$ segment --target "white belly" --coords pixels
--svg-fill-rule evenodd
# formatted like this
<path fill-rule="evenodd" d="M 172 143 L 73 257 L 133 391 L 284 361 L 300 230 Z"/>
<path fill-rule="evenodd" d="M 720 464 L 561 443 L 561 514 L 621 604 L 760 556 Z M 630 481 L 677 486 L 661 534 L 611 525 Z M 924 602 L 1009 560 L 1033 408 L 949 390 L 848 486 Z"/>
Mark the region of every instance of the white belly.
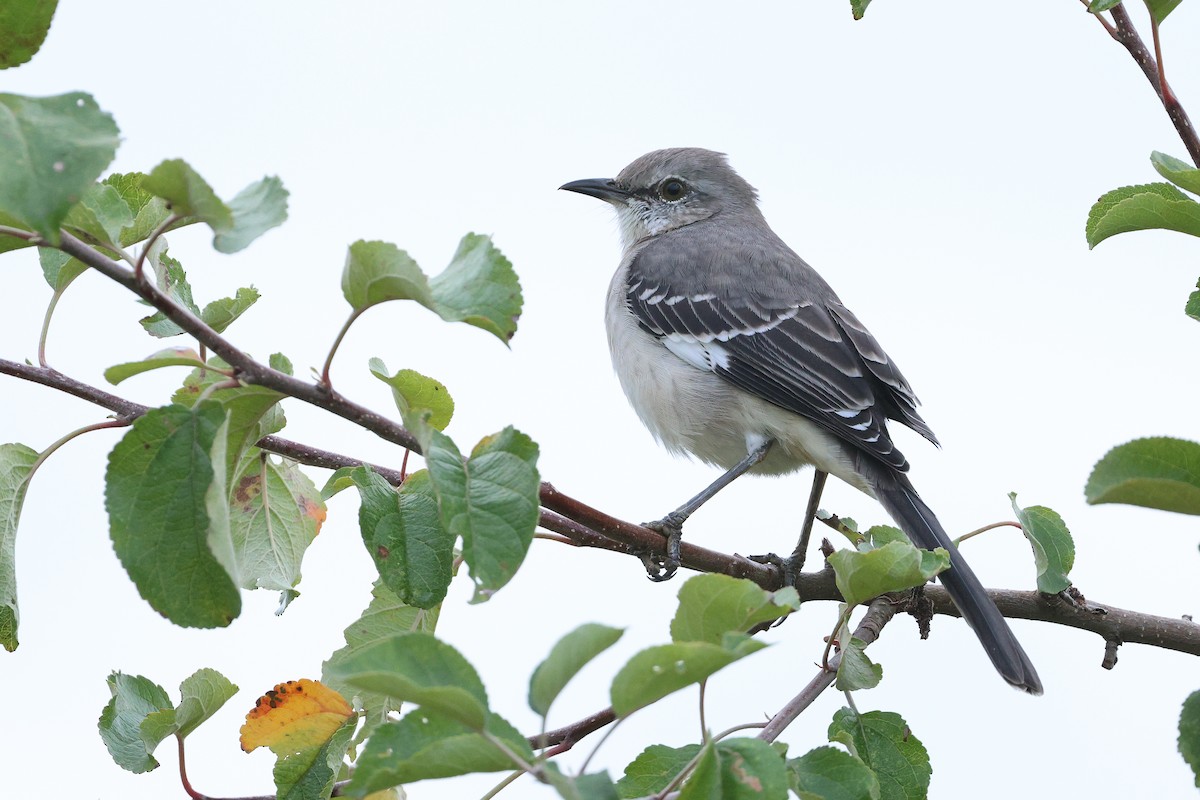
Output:
<path fill-rule="evenodd" d="M 673 453 L 684 453 L 727 470 L 768 438 L 776 442 L 765 461 L 753 470 L 765 474 L 784 474 L 810 464 L 870 493 L 862 479 L 855 473 L 841 443 L 814 423 L 739 389 L 712 372 L 692 365 L 668 350 L 659 340 L 639 327 L 624 306 L 624 279 L 620 271 L 610 286 L 606 311 L 607 332 L 614 368 L 630 404 L 657 440 Z"/>

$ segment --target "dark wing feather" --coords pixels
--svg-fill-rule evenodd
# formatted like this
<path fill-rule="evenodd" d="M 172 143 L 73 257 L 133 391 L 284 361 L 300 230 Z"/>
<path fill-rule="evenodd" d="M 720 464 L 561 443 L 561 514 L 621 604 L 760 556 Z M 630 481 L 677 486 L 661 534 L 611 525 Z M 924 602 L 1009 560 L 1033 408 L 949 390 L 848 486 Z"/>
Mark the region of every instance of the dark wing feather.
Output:
<path fill-rule="evenodd" d="M 907 382 L 858 319 L 836 300 L 769 304 L 755 299 L 752 291 L 736 303 L 714 292 L 684 293 L 662 281 L 640 273 L 635 260 L 626 289 L 627 306 L 645 330 L 664 341 L 664 345 L 699 368 L 707 368 L 742 389 L 811 420 L 858 449 L 899 471 L 907 470 L 907 461 L 893 444 L 886 428 L 886 418 L 896 419 L 936 442 L 935 437 L 916 411 L 917 400 Z"/>

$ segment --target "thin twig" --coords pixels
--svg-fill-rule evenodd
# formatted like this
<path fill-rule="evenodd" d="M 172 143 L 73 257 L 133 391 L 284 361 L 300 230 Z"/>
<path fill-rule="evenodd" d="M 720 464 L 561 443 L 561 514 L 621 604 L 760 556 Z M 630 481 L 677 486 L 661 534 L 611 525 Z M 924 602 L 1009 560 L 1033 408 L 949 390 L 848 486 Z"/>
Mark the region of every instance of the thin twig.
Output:
<path fill-rule="evenodd" d="M 834 682 L 837 669 L 842 657 L 840 653 L 829 659 L 827 668 L 822 668 L 804 688 L 773 716 L 760 733 L 758 738 L 767 742 L 774 742 L 782 732 Z M 883 597 L 872 601 L 865 616 L 853 633 L 853 637 L 862 640 L 865 647 L 875 640 L 884 626 L 897 613 L 898 607 L 891 599 Z"/>
<path fill-rule="evenodd" d="M 1169 90 L 1164 91 L 1164 87 L 1160 78 L 1159 63 L 1150 52 L 1137 32 L 1122 3 L 1110 9 L 1115 26 L 1114 38 L 1124 46 L 1144 73 L 1162 102 L 1183 143 L 1187 149 L 1194 165 L 1200 165 L 1200 138 L 1177 96 Z"/>

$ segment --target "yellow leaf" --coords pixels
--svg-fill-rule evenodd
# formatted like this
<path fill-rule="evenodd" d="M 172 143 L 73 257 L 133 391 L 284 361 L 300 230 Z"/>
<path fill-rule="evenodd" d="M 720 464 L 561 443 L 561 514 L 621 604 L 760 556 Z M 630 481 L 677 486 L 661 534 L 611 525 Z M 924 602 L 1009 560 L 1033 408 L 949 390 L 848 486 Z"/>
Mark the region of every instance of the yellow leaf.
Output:
<path fill-rule="evenodd" d="M 294 753 L 323 745 L 354 712 L 349 703 L 337 692 L 316 681 L 302 679 L 279 684 L 256 701 L 256 706 L 246 715 L 246 721 L 241 728 L 241 747 L 247 753 L 261 746 L 267 746 L 277 755 Z"/>

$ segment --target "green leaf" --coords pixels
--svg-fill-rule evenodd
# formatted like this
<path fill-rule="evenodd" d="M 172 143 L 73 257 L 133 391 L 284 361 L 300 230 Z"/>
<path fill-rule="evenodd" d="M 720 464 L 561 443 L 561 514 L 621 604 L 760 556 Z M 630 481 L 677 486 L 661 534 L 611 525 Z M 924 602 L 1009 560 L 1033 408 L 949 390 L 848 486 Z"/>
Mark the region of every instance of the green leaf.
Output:
<path fill-rule="evenodd" d="M 144 599 L 156 610 L 176 624 L 187 627 L 216 627 L 226 625 L 240 613 L 240 598 L 234 580 L 210 548 L 206 496 L 215 476 L 210 453 L 226 415 L 218 403 L 204 402 L 194 410 L 175 405 L 150 410 L 136 421 L 110 454 L 106 474 L 106 504 L 114 550 Z"/>
<path fill-rule="evenodd" d="M 894 541 L 880 548 L 864 553 L 840 549 L 827 559 L 834 569 L 836 583 L 846 603 L 854 606 L 883 594 L 920 586 L 949 566 L 949 557 L 945 550 L 926 551 L 915 547 L 909 543 Z"/>
<path fill-rule="evenodd" d="M 86 265 L 59 250 L 47 248 L 38 248 L 39 260 L 45 279 L 55 293 L 60 294 L 80 275 L 87 269 Z"/>
<path fill-rule="evenodd" d="M 905 542 L 909 541 L 906 534 L 899 528 L 887 525 L 875 525 L 863 533 L 863 540 L 857 548 L 862 552 L 880 548 L 892 542 Z"/>
<path fill-rule="evenodd" d="M 447 321 L 462 321 L 488 331 L 507 343 L 515 331 L 522 304 L 521 290 L 512 266 L 486 235 L 469 234 L 462 239 L 450 265 L 438 276 L 429 280 L 413 259 L 393 244 L 377 241 L 358 241 L 350 246 L 342 278 L 342 290 L 347 301 L 359 313 L 376 304 L 392 300 L 411 299 L 430 309 Z"/>
<path fill-rule="evenodd" d="M 74 206 L 63 221 L 63 227 L 87 243 L 104 247 L 112 250 L 119 246 L 120 231 L 134 223 L 131 210 L 116 189 L 109 185 L 101 183 L 89 186 L 84 192 L 79 203 Z"/>
<path fill-rule="evenodd" d="M 395 402 L 403 418 L 407 418 L 410 414 L 428 411 L 427 424 L 439 431 L 444 431 L 451 419 L 454 411 L 454 402 L 445 386 L 438 381 L 413 370 L 405 369 L 389 376 L 385 363 L 380 358 L 372 358 L 369 363 L 370 371 L 379 379 L 391 387 Z"/>
<path fill-rule="evenodd" d="M 1191 293 L 1185 306 L 1185 313 L 1194 319 L 1200 320 L 1200 281 L 1197 281 L 1197 289 Z"/>
<path fill-rule="evenodd" d="M 1098 14 L 1109 10 L 1122 2 L 1122 0 L 1093 0 L 1089 6 L 1089 13 Z"/>
<path fill-rule="evenodd" d="M 207 304 L 199 315 L 201 319 L 218 333 L 222 333 L 260 298 L 258 291 L 252 286 L 239 288 L 234 298 L 225 298 L 213 301 Z"/>
<path fill-rule="evenodd" d="M 193 298 L 192 289 L 180 262 L 167 254 L 168 246 L 164 239 L 158 239 L 147 253 L 147 262 L 151 267 L 154 274 L 157 287 L 173 301 L 199 317 L 200 310 Z M 146 331 L 157 338 L 166 338 L 182 334 L 184 330 L 168 318 L 160 310 L 138 321 Z"/>
<path fill-rule="evenodd" d="M 1151 155 L 1152 165 L 1161 176 L 1181 188 L 1196 194 L 1200 194 L 1200 169 L 1196 169 L 1189 163 L 1155 150 Z M 1176 4 L 1179 0 L 1173 0 Z"/>
<path fill-rule="evenodd" d="M 318 747 L 310 748 L 278 757 L 273 772 L 277 800 L 324 800 L 330 797 L 357 723 L 357 718 L 352 716 L 336 730 L 328 740 Z"/>
<path fill-rule="evenodd" d="M 416 263 L 406 252 L 387 242 L 360 240 L 350 245 L 342 277 L 342 291 L 347 301 L 356 311 L 361 312 L 374 305 L 391 300 L 412 299 L 432 309 L 434 304 L 427 278 Z"/>
<path fill-rule="evenodd" d="M 472 602 L 481 602 L 507 583 L 522 563 L 531 541 L 538 519 L 540 482 L 536 466 L 538 447 L 530 438 L 511 427 L 480 441 L 465 462 L 451 438 L 425 425 L 410 425 L 420 440 L 426 463 L 438 501 L 442 527 L 452 535 L 463 539 L 463 555 L 476 588 Z"/>
<path fill-rule="evenodd" d="M 435 309 L 446 321 L 462 321 L 492 333 L 505 343 L 515 334 L 523 300 L 519 282 L 510 262 L 492 243 L 490 237 L 476 234 L 467 234 L 461 241 L 449 267 L 428 282 L 437 305 Z"/>
<path fill-rule="evenodd" d="M 837 671 L 836 688 L 840 691 L 851 691 L 873 688 L 878 685 L 882 677 L 882 667 L 872 662 L 865 653 L 866 642 L 856 637 L 850 637 L 848 641 L 842 641 L 841 660 Z"/>
<path fill-rule="evenodd" d="M 802 797 L 814 797 L 826 800 L 879 800 L 880 793 L 879 781 L 874 772 L 858 758 L 834 747 L 822 746 L 787 762 L 792 789 Z"/>
<path fill-rule="evenodd" d="M 21 2 L 10 2 L 0 5 L 0 69 L 11 68 L 27 62 L 41 47 L 49 30 L 58 0 L 25 0 Z"/>
<path fill-rule="evenodd" d="M 224 461 L 225 475 L 230 483 L 236 477 L 241 460 L 258 440 L 279 430 L 284 426 L 282 411 L 277 405 L 284 395 L 272 389 L 256 385 L 248 385 L 215 390 L 208 396 L 209 400 L 218 404 L 225 410 L 228 420 Z M 229 365 L 219 358 L 211 356 L 208 369 L 195 369 L 185 380 L 182 388 L 173 395 L 172 402 L 185 407 L 192 407 L 205 390 L 214 383 L 228 381 L 228 376 L 215 370 L 229 370 Z M 292 367 L 287 358 L 280 354 L 273 354 L 269 360 L 270 368 L 291 375 Z"/>
<path fill-rule="evenodd" d="M 701 749 L 699 743 L 676 748 L 656 744 L 648 747 L 624 768 L 624 776 L 616 783 L 621 798 L 639 798 L 660 792 L 694 759 Z"/>
<path fill-rule="evenodd" d="M 204 368 L 206 364 L 195 350 L 189 347 L 180 346 L 160 350 L 140 361 L 130 362 L 115 365 L 104 371 L 104 378 L 115 385 L 135 375 L 165 367 L 176 366 L 186 366 Z"/>
<path fill-rule="evenodd" d="M 782 756 L 771 744 L 757 739 L 740 737 L 720 740 L 716 744 L 716 751 L 720 761 L 721 791 L 719 797 L 723 800 L 786 800 L 788 793 L 788 781 L 786 765 Z"/>
<path fill-rule="evenodd" d="M 1112 449 L 1095 465 L 1086 485 L 1085 494 L 1089 504 L 1122 503 L 1189 514 L 1200 514 L 1200 443 L 1167 437 L 1154 437 L 1135 440 Z"/>
<path fill-rule="evenodd" d="M 23 444 L 11 443 L 0 445 L 0 644 L 10 653 L 18 647 L 17 631 L 19 624 L 15 562 L 15 540 L 21 511 L 28 485 L 28 478 L 39 454 Z"/>
<path fill-rule="evenodd" d="M 427 472 L 423 470 L 408 477 L 398 490 L 367 466 L 354 469 L 349 473 L 360 493 L 359 525 L 364 544 L 375 563 L 383 583 L 405 603 L 421 608 L 432 608 L 444 600 L 452 575 L 453 549 L 455 537 L 444 530 L 439 518 L 438 502 Z"/>
<path fill-rule="evenodd" d="M 359 648 L 351 655 L 334 663 L 326 664 L 326 674 L 352 687 L 382 693 L 402 702 L 412 702 L 456 720 L 477 731 L 484 727 L 487 710 L 487 699 L 484 687 L 473 667 L 454 648 L 425 633 L 414 632 L 395 634 Z"/>
<path fill-rule="evenodd" d="M 209 225 L 214 231 L 231 229 L 234 217 L 227 205 L 219 199 L 207 182 L 189 165 L 180 158 L 162 162 L 141 180 L 142 189 L 166 200 L 174 214 L 181 216 L 194 217 L 199 221 Z"/>
<path fill-rule="evenodd" d="M 879 800 L 918 800 L 927 796 L 932 771 L 928 754 L 923 745 L 912 733 L 901 716 L 891 712 L 872 711 L 860 715 L 848 708 L 842 708 L 835 714 L 829 729 L 830 741 L 845 741 L 851 743 L 859 757 L 874 770 L 879 783 Z"/>
<path fill-rule="evenodd" d="M 1049 508 L 1038 506 L 1022 508 L 1016 504 L 1016 493 L 1009 493 L 1014 511 L 1034 551 L 1037 574 L 1037 585 L 1040 592 L 1054 594 L 1064 591 L 1072 585 L 1068 575 L 1073 565 L 1075 554 L 1074 542 L 1068 529 L 1059 515 Z"/>
<path fill-rule="evenodd" d="M 143 737 L 142 725 L 147 716 L 164 709 L 174 710 L 164 689 L 143 676 L 132 676 L 114 671 L 107 680 L 112 697 L 101 713 L 98 726 L 100 735 L 114 761 L 122 768 L 135 773 L 147 772 L 157 767 L 158 763 L 152 754 L 161 738 L 148 741 Z"/>
<path fill-rule="evenodd" d="M 854 20 L 862 20 L 871 1 L 872 0 L 851 0 L 852 13 Z"/>
<path fill-rule="evenodd" d="M 1103 195 L 1090 210 L 1085 230 L 1089 248 L 1093 248 L 1104 239 L 1120 233 L 1151 229 L 1166 229 L 1200 236 L 1200 205 L 1172 185 L 1165 182 L 1118 188 Z"/>
<path fill-rule="evenodd" d="M 111 116 L 100 109 L 91 96 L 83 93 L 71 93 L 49 98 L 32 98 L 0 93 L 0 151 L 9 155 L 0 162 L 0 212 L 21 221 L 54 245 L 59 241 L 59 228 L 69 211 L 114 157 L 118 141 L 118 129 Z"/>
<path fill-rule="evenodd" d="M 287 194 L 278 178 L 268 177 L 245 188 L 228 205 L 221 200 L 205 180 L 182 159 L 163 161 L 141 180 L 141 188 L 166 200 L 174 214 L 195 219 L 208 225 L 214 232 L 213 247 L 220 252 L 232 253 L 243 249 L 266 231 L 282 223 L 286 218 Z"/>
<path fill-rule="evenodd" d="M 569 776 L 563 773 L 557 764 L 549 760 L 543 766 L 545 778 L 564 800 L 619 800 L 617 789 L 606 771 L 588 774 Z"/>
<path fill-rule="evenodd" d="M 449 717 L 424 709 L 416 709 L 399 721 L 385 724 L 376 729 L 356 763 L 353 777 L 344 792 L 347 796 L 362 797 L 389 787 L 426 779 L 449 777 L 478 772 L 492 772 L 517 768 L 513 761 L 480 733 Z M 524 736 L 500 716 L 488 712 L 485 730 L 500 739 L 529 763 L 535 759 Z"/>
<path fill-rule="evenodd" d="M 394 634 L 417 631 L 432 634 L 436 627 L 439 608 L 428 610 L 416 608 L 405 604 L 379 581 L 373 586 L 371 603 L 361 617 L 344 630 L 346 645 L 334 653 L 323 665 L 321 682 L 348 698 L 353 698 L 354 705 L 365 710 L 365 723 L 360 739 L 365 738 L 379 724 L 387 721 L 389 713 L 399 710 L 401 704 L 382 693 L 356 690 L 333 674 L 346 662 L 352 660 L 359 651 L 376 642 L 388 638 Z"/>
<path fill-rule="evenodd" d="M 180 706 L 163 708 L 146 713 L 139 726 L 140 737 L 150 752 L 162 741 L 169 736 L 176 735 L 181 739 L 185 738 L 201 724 L 213 715 L 238 689 L 219 673 L 210 669 L 201 669 L 183 681 L 180 687 L 182 698 Z"/>
<path fill-rule="evenodd" d="M 763 643 L 744 635 L 727 635 L 722 646 L 706 642 L 684 642 L 650 647 L 638 653 L 625 664 L 614 678 L 611 688 L 611 698 L 614 712 L 622 718 L 674 692 L 701 681 L 734 662 L 765 647 Z"/>
<path fill-rule="evenodd" d="M 273 460 L 258 452 L 245 459 L 230 494 L 232 540 L 242 588 L 279 590 L 281 594 L 280 614 L 298 594 L 294 588 L 301 580 L 300 568 L 305 552 L 317 535 L 326 516 L 325 505 L 312 481 L 290 460 Z"/>
<path fill-rule="evenodd" d="M 193 298 L 192 290 L 181 264 L 176 260 L 168 256 L 165 240 L 158 239 L 148 255 L 148 260 L 155 272 L 158 288 L 179 304 L 186 308 L 219 333 L 223 332 L 261 297 L 254 287 L 239 288 L 234 298 L 224 298 L 210 302 L 201 310 Z M 183 334 L 184 330 L 158 310 L 153 314 L 142 319 L 140 323 L 153 336 L 163 338 Z"/>
<path fill-rule="evenodd" d="M 717 574 L 694 576 L 686 581 L 679 591 L 679 605 L 671 624 L 671 639 L 676 642 L 699 641 L 719 644 L 725 634 L 730 632 L 743 633 L 760 623 L 774 620 L 799 608 L 799 599 L 794 588 L 789 587 L 777 593 L 765 591 L 751 581 Z"/>
<path fill-rule="evenodd" d="M 1161 25 L 1167 16 L 1179 5 L 1182 0 L 1145 0 L 1145 4 L 1156 23 Z"/>
<path fill-rule="evenodd" d="M 201 724 L 211 717 L 238 691 L 238 687 L 232 683 L 220 673 L 213 669 L 201 668 L 184 680 L 180 685 L 181 701 L 175 710 L 178 733 L 181 737 L 186 737 Z"/>
<path fill-rule="evenodd" d="M 229 202 L 228 208 L 232 216 L 231 227 L 218 230 L 215 226 L 214 248 L 223 253 L 233 253 L 242 250 L 268 230 L 280 225 L 286 220 L 288 193 L 278 177 L 266 177 L 246 187 Z"/>
<path fill-rule="evenodd" d="M 1192 693 L 1183 703 L 1179 724 L 1178 749 L 1184 759 L 1192 769 L 1195 779 L 1194 783 L 1196 787 L 1200 787 L 1200 691 Z"/>
<path fill-rule="evenodd" d="M 529 705 L 537 714 L 546 717 L 551 705 L 568 682 L 591 660 L 614 644 L 623 634 L 624 630 L 595 623 L 585 623 L 561 638 L 553 647 L 549 655 L 536 668 L 531 677 L 529 692 Z"/>
<path fill-rule="evenodd" d="M 332 472 L 321 490 L 322 499 L 327 502 L 334 496 L 344 490 L 356 486 L 353 476 L 354 471 L 360 467 L 341 467 Z"/>
<path fill-rule="evenodd" d="M 679 800 L 724 800 L 722 793 L 722 784 L 720 770 L 720 758 L 713 743 L 709 742 L 702 747 L 700 756 L 694 768 L 679 793 Z"/>
<path fill-rule="evenodd" d="M 126 247 L 146 239 L 167 220 L 171 213 L 163 199 L 155 196 L 141 186 L 146 176 L 138 171 L 131 173 L 112 173 L 101 182 L 115 189 L 134 217 L 132 223 L 120 232 L 119 245 Z M 181 221 L 169 227 L 173 229 L 183 226 L 187 222 Z"/>

